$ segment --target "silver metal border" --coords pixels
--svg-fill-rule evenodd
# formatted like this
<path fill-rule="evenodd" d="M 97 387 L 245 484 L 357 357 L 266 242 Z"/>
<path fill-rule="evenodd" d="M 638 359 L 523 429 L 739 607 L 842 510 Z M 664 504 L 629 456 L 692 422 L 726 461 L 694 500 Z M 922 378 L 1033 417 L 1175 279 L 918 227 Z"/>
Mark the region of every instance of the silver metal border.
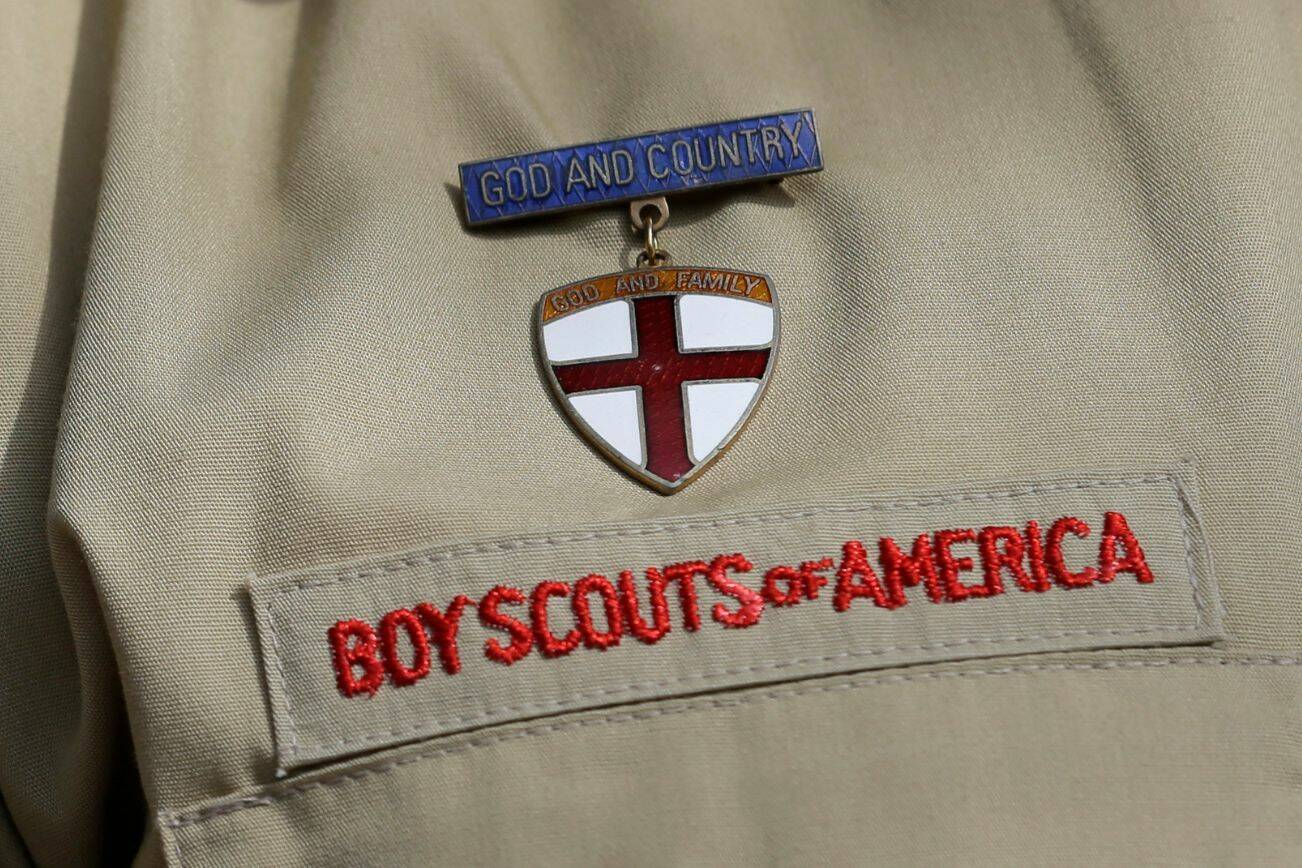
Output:
<path fill-rule="evenodd" d="M 684 410 L 684 421 L 689 459 L 693 459 L 693 441 L 688 399 L 688 388 L 692 385 L 709 385 L 723 383 L 757 383 L 763 388 L 763 379 L 745 378 L 725 378 L 727 379 L 709 380 L 685 381 L 680 384 L 681 399 Z M 759 393 L 758 389 L 741 416 L 720 441 L 721 445 L 710 452 L 699 463 L 711 462 L 715 453 L 727 448 L 745 422 Z M 769 345 L 754 347 L 761 350 Z"/>
<path fill-rule="evenodd" d="M 771 346 L 775 342 L 777 331 L 776 317 L 775 315 L 774 337 L 768 341 L 756 344 L 699 348 L 691 349 L 685 347 L 682 333 L 681 300 L 684 295 L 699 295 L 720 296 L 715 292 L 679 291 L 674 290 L 676 296 L 674 304 L 676 340 L 676 348 L 680 354 L 685 354 L 736 351 L 755 349 L 763 349 Z M 763 306 L 766 303 L 747 298 L 740 298 L 733 296 L 721 296 L 732 300 L 748 302 Z M 660 293 L 649 293 L 639 297 L 649 297 Z M 769 283 L 770 295 L 773 296 L 772 287 Z M 768 277 L 762 278 L 767 282 Z"/>
<path fill-rule="evenodd" d="M 569 421 L 584 438 L 618 468 L 636 480 L 662 494 L 670 495 L 680 491 L 698 478 L 728 451 L 754 417 L 772 379 L 780 350 L 781 314 L 778 292 L 770 278 L 765 274 L 718 267 L 673 264 L 670 268 L 723 271 L 759 276 L 764 279 L 769 290 L 774 317 L 773 339 L 768 343 L 742 347 L 737 349 L 770 349 L 768 363 L 760 379 L 740 378 L 724 381 L 759 382 L 759 387 L 740 418 L 720 445 L 677 481 L 669 481 L 647 470 L 644 465 L 647 459 L 645 420 L 639 387 L 620 387 L 638 389 L 638 410 L 642 441 L 643 465 L 634 465 L 592 429 L 572 405 L 557 380 L 546 355 L 542 331 L 544 304 L 549 294 L 572 284 L 566 284 L 543 293 L 534 307 L 535 333 L 535 359 L 555 401 Z M 719 295 L 715 293 L 674 289 L 629 296 L 638 298 L 665 295 L 681 296 L 688 294 Z M 680 387 L 690 460 L 690 419 L 687 412 L 685 382 Z M 577 283 L 617 276 L 635 270 L 626 270 L 591 277 Z M 726 351 L 728 348 L 709 348 L 690 352 Z M 558 367 L 583 363 L 576 359 L 571 362 L 556 363 Z M 636 323 L 632 321 L 632 327 L 636 345 Z M 606 389 L 593 392 L 616 391 L 620 389 Z M 677 337 L 681 353 L 681 333 Z M 752 299 L 739 299 L 760 304 Z"/>
<path fill-rule="evenodd" d="M 633 359 L 637 358 L 640 352 L 636 325 L 634 321 L 634 308 L 629 297 L 613 298 L 603 302 L 586 306 L 574 311 L 570 311 L 553 317 L 552 323 L 569 316 L 602 307 L 609 304 L 621 303 L 625 305 L 630 331 L 631 353 L 620 354 L 572 359 L 550 363 L 559 366 L 573 365 L 604 361 L 613 361 Z M 546 359 L 546 346 L 543 331 L 544 326 L 551 323 L 543 323 L 539 312 L 538 317 L 539 354 Z M 553 291 L 544 294 L 543 299 Z"/>
<path fill-rule="evenodd" d="M 640 443 L 642 458 L 641 464 L 636 465 L 626 459 L 622 453 L 584 421 L 580 413 L 573 406 L 568 395 L 564 395 L 562 399 L 570 412 L 571 420 L 581 426 L 586 436 L 598 444 L 604 453 L 615 456 L 617 460 L 631 467 L 645 467 L 648 460 L 646 430 L 641 385 L 585 391 L 582 396 L 631 391 L 635 392 L 635 409 L 637 414 Z"/>

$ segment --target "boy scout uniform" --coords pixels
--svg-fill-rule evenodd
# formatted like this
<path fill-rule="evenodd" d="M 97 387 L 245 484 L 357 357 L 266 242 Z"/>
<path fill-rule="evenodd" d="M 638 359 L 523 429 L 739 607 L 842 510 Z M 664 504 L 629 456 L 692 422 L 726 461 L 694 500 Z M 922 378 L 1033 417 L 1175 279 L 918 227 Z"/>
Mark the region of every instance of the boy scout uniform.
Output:
<path fill-rule="evenodd" d="M 9 864 L 266 864 L 1295 862 L 1302 854 L 1298 564 L 1302 561 L 1302 200 L 1298 7 L 1292 3 L 708 4 L 87 3 L 7 4 L 0 48 L 4 215 L 0 224 L 4 449 L 0 701 L 0 861 Z M 547 392 L 534 358 L 533 305 L 547 289 L 630 266 L 638 246 L 617 206 L 475 232 L 462 225 L 458 161 L 804 105 L 817 108 L 824 172 L 677 200 L 664 238 L 679 260 L 767 273 L 782 301 L 782 353 L 763 405 L 726 459 L 672 498 L 644 488 L 583 443 Z"/>

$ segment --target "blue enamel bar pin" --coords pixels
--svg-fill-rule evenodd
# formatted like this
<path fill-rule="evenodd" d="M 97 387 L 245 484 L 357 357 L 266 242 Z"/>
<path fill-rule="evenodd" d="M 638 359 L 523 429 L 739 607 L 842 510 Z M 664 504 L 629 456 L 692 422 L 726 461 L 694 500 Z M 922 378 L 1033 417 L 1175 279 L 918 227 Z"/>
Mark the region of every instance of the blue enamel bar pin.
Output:
<path fill-rule="evenodd" d="M 813 109 L 805 109 L 683 128 L 462 164 L 459 168 L 467 221 L 473 226 L 561 211 L 671 194 L 696 189 L 775 178 L 822 170 L 822 161 Z"/>
<path fill-rule="evenodd" d="M 534 330 L 544 378 L 560 410 L 590 444 L 630 477 L 663 494 L 675 494 L 723 456 L 749 421 L 771 381 L 778 351 L 779 309 L 774 284 L 766 275 L 719 266 L 678 266 L 657 240 L 670 215 L 666 195 L 821 171 L 823 160 L 813 110 L 807 108 L 461 164 L 459 170 L 467 222 L 471 227 L 568 210 L 628 202 L 629 218 L 643 245 L 632 269 L 568 283 L 544 294 L 535 309 Z"/>

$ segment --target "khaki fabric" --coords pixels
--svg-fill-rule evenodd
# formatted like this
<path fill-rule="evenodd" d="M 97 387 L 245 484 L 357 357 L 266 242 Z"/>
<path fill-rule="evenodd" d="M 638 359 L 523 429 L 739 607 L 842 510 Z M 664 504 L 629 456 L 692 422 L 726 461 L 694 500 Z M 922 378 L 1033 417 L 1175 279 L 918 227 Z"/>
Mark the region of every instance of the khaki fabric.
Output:
<path fill-rule="evenodd" d="M 835 865 L 890 864 L 1292 864 L 1302 846 L 1289 777 L 1297 773 L 1296 666 L 1138 664 L 1124 668 L 1018 666 L 814 682 L 753 693 L 657 705 L 403 750 L 377 763 L 306 776 L 293 786 L 261 793 L 255 807 L 207 815 L 201 822 L 166 831 L 169 853 L 178 864 L 552 864 Z"/>
<path fill-rule="evenodd" d="M 611 704 L 906 664 L 1064 650 L 1202 644 L 1224 638 L 1220 602 L 1186 475 L 1155 473 L 1141 477 L 1044 480 L 1003 489 L 954 491 L 896 499 L 857 497 L 830 503 L 789 505 L 785 510 L 593 527 L 573 534 L 499 539 L 483 544 L 415 552 L 255 580 L 250 589 L 275 730 L 278 767 L 285 769 L 474 727 Z M 423 685 L 386 686 L 343 704 L 324 637 L 343 617 L 380 625 L 387 613 L 432 598 L 445 612 L 459 593 L 477 601 L 502 581 L 571 581 L 581 576 L 619 576 L 633 564 L 661 568 L 703 551 L 733 562 L 720 576 L 759 591 L 768 568 L 841 554 L 844 542 L 876 533 L 911 547 L 918 536 L 931 540 L 932 529 L 1018 525 L 1024 516 L 1102 516 L 1110 504 L 1122 505 L 1150 575 L 1126 574 L 1096 592 L 1028 592 L 996 572 L 996 595 L 971 557 L 969 575 L 954 574 L 953 581 L 990 596 L 928 604 L 927 587 L 898 588 L 901 605 L 890 610 L 869 599 L 837 609 L 835 558 L 828 558 L 823 583 L 794 605 L 780 606 L 719 594 L 705 574 L 691 578 L 692 605 L 670 588 L 666 605 L 668 631 L 656 641 L 654 654 L 630 638 L 627 644 L 548 655 L 538 652 L 504 667 L 476 652 L 497 631 L 462 616 L 456 635 L 461 670 L 449 677 L 441 668 Z M 641 568 L 628 573 L 638 608 L 652 624 L 650 582 Z M 1097 563 L 1098 542 L 1073 538 L 1062 549 L 1073 564 Z M 595 631 L 618 633 L 598 594 L 583 594 Z M 550 633 L 563 637 L 575 621 L 561 599 L 547 618 Z"/>
<path fill-rule="evenodd" d="M 320 3 L 161 1 L 3 6 L 0 254 L 5 452 L 0 620 L 9 652 L 0 685 L 0 855 L 47 864 L 92 863 L 138 847 L 141 864 L 769 863 L 1162 861 L 1182 863 L 1295 862 L 1302 852 L 1298 565 L 1302 560 L 1302 126 L 1302 17 L 1295 3 Z M 272 719 L 248 579 L 400 551 L 626 523 L 777 509 L 796 503 L 1172 467 L 1190 457 L 1229 638 L 1210 647 L 1053 652 L 844 675 L 572 713 L 398 746 L 277 779 Z M 679 261 L 765 272 L 783 299 L 782 354 L 764 404 L 727 458 L 671 499 L 640 488 L 580 442 L 548 397 L 533 360 L 532 307 L 545 290 L 632 264 L 637 246 L 618 207 L 468 233 L 459 220 L 457 161 L 803 105 L 817 109 L 826 171 L 781 183 L 675 199 L 663 241 Z"/>
<path fill-rule="evenodd" d="M 99 853 L 112 860 L 132 853 L 143 830 L 139 814 L 143 810 L 110 639 L 91 577 L 75 556 L 56 572 L 46 528 L 51 462 L 94 219 L 109 113 L 109 82 L 117 20 L 116 4 L 0 3 L 0 500 L 0 638 L 7 650 L 0 686 L 0 864 L 71 864 Z"/>

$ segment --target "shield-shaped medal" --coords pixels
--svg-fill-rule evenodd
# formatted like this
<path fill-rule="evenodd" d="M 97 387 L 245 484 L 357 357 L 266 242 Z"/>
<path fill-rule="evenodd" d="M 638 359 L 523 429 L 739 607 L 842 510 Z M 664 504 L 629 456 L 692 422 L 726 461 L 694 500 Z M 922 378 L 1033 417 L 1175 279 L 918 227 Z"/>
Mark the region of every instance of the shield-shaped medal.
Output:
<path fill-rule="evenodd" d="M 776 360 L 779 325 L 777 298 L 766 276 L 716 268 L 668 266 L 626 271 L 574 283 L 544 294 L 537 311 L 537 341 L 545 375 L 558 401 L 576 428 L 615 464 L 640 481 L 667 495 L 682 489 L 721 456 L 740 433 L 765 392 Z"/>

